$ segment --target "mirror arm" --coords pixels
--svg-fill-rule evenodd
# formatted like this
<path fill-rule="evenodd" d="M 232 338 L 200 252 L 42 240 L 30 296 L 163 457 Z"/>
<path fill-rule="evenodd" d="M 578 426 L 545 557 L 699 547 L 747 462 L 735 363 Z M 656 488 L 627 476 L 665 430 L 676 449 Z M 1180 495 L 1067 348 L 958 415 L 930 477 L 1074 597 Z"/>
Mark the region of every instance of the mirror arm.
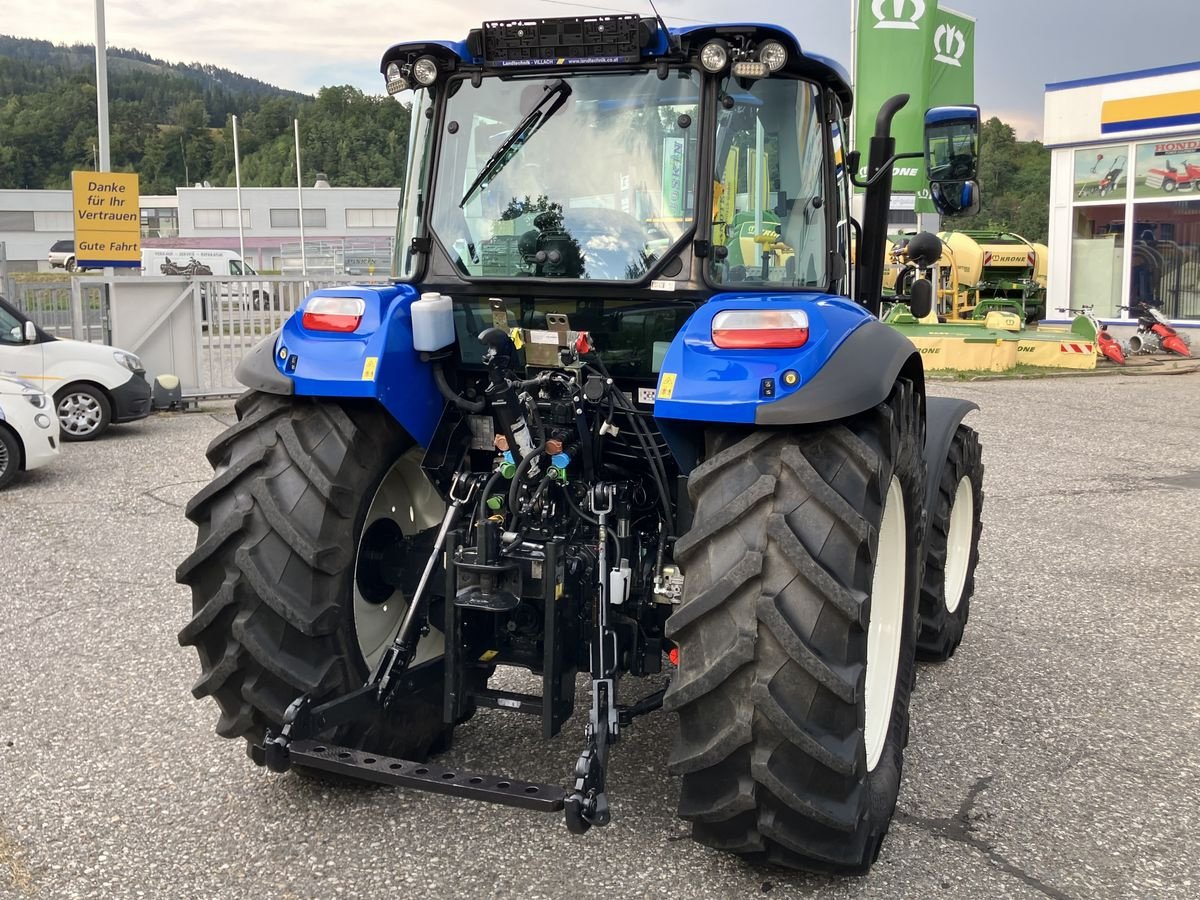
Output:
<path fill-rule="evenodd" d="M 851 181 L 856 187 L 867 188 L 877 182 L 883 172 L 890 170 L 898 160 L 924 158 L 925 153 L 921 152 L 894 154 L 870 177 L 865 181 L 860 180 L 857 174 L 859 160 L 861 155 L 859 151 L 853 151 L 848 158 L 851 167 L 850 172 Z"/>

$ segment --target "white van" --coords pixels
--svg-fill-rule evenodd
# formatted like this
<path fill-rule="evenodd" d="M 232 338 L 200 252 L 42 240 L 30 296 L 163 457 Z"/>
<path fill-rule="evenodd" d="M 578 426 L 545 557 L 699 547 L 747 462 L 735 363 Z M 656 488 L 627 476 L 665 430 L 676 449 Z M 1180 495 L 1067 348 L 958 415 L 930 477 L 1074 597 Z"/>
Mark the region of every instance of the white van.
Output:
<path fill-rule="evenodd" d="M 232 250 L 203 248 L 155 248 L 142 249 L 142 274 L 152 276 L 210 276 L 239 279 L 257 276 L 257 271 Z M 215 293 L 222 300 L 237 300 L 242 307 L 263 308 L 262 298 L 272 296 L 271 286 L 265 283 L 236 282 L 220 284 Z M 207 291 L 202 289 L 202 317 L 207 320 Z"/>
<path fill-rule="evenodd" d="M 20 311 L 0 297 L 0 374 L 10 375 L 31 383 L 52 398 L 64 441 L 87 441 L 99 436 L 112 424 L 130 422 L 147 417 L 151 410 L 151 390 L 142 361 L 134 354 L 106 345 L 56 338 L 39 328 Z"/>
<path fill-rule="evenodd" d="M 141 253 L 143 275 L 171 275 L 175 276 L 210 275 L 221 277 L 241 277 L 257 275 L 256 271 L 233 250 L 201 248 L 143 248 Z"/>

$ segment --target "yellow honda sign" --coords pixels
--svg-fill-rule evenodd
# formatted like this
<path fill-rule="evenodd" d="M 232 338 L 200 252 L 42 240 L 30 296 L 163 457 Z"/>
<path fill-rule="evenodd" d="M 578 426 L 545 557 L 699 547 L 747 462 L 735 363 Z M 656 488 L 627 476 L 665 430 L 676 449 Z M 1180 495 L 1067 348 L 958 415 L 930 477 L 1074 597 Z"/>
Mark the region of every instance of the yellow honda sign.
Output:
<path fill-rule="evenodd" d="M 85 268 L 114 267 L 141 267 L 139 182 L 137 173 L 105 173 L 75 170 L 72 174 L 74 235 L 77 266 Z"/>

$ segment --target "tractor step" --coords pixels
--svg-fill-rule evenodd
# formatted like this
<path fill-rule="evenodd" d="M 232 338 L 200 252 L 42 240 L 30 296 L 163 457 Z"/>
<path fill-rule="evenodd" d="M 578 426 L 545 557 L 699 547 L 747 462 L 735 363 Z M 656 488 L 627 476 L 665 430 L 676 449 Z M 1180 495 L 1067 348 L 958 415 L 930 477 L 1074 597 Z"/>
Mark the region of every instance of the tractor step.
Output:
<path fill-rule="evenodd" d="M 525 782 L 492 775 L 483 775 L 427 763 L 421 763 L 372 754 L 315 740 L 298 740 L 290 744 L 289 755 L 292 763 L 355 779 L 428 791 L 468 799 L 551 813 L 563 810 L 567 792 L 561 786 Z"/>

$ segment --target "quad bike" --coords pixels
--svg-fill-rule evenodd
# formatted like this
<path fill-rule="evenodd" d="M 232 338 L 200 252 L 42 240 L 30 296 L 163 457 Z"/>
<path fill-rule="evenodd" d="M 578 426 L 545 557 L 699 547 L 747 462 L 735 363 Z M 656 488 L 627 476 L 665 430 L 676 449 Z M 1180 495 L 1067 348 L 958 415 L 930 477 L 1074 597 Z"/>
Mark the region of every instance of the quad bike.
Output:
<path fill-rule="evenodd" d="M 974 583 L 983 496 L 980 442 L 963 420 L 975 405 L 928 395 L 917 348 L 878 319 L 893 164 L 922 152 L 897 153 L 890 126 L 906 95 L 886 102 L 869 143 L 863 225 L 848 220 L 849 186 L 834 173 L 859 171 L 858 153 L 838 167 L 823 154 L 853 97 L 843 75 L 773 25 L 668 27 L 655 17 L 611 16 L 488 23 L 461 43 L 419 42 L 393 46 L 381 61 L 388 92 L 412 103 L 413 130 L 392 284 L 320 290 L 239 365 L 239 422 L 208 447 L 215 478 L 187 506 L 198 540 L 176 575 L 192 592 L 192 619 L 178 635 L 201 659 L 194 695 L 217 701 L 219 735 L 246 741 L 251 760 L 276 772 L 297 768 L 559 814 L 573 833 L 608 823 L 620 803 L 611 803 L 615 746 L 640 715 L 665 709 L 676 735 L 669 769 L 681 778 L 679 812 L 700 842 L 761 862 L 833 872 L 865 872 L 875 860 L 893 815 L 900 784 L 916 658 L 947 659 L 961 642 Z M 578 671 L 591 679 L 578 760 L 565 784 L 524 782 L 429 760 L 478 709 L 527 717 L 550 739 L 572 720 Z M 745 154 L 778 200 L 779 241 L 738 245 L 737 277 L 718 209 L 716 172 L 734 198 Z M 949 106 L 925 113 L 929 157 L 955 153 L 961 178 L 973 176 L 979 109 Z M 978 211 L 978 185 L 966 180 L 935 184 L 935 203 L 946 216 Z M 498 669 L 522 667 L 540 678 L 541 693 L 516 692 Z M 747 200 L 754 222 L 768 222 L 766 189 Z M 910 304 L 928 307 L 933 288 L 910 286 Z M 852 229 L 858 233 L 858 265 L 847 264 Z M 628 681 L 659 675 L 639 691 Z"/>
<path fill-rule="evenodd" d="M 1107 325 L 1100 322 L 1094 313 L 1094 306 L 1086 305 L 1081 308 L 1058 308 L 1058 312 L 1069 312 L 1077 314 L 1076 323 L 1073 328 L 1089 335 L 1094 334 L 1097 354 L 1106 358 L 1119 365 L 1126 365 L 1125 353 L 1118 341 L 1109 334 Z"/>
<path fill-rule="evenodd" d="M 1166 352 L 1185 357 L 1191 357 L 1189 343 L 1171 325 L 1158 309 L 1149 304 L 1142 302 L 1130 307 L 1120 307 L 1136 313 L 1138 317 L 1138 330 L 1129 340 L 1129 350 L 1131 354 L 1150 354 L 1158 352 Z"/>

